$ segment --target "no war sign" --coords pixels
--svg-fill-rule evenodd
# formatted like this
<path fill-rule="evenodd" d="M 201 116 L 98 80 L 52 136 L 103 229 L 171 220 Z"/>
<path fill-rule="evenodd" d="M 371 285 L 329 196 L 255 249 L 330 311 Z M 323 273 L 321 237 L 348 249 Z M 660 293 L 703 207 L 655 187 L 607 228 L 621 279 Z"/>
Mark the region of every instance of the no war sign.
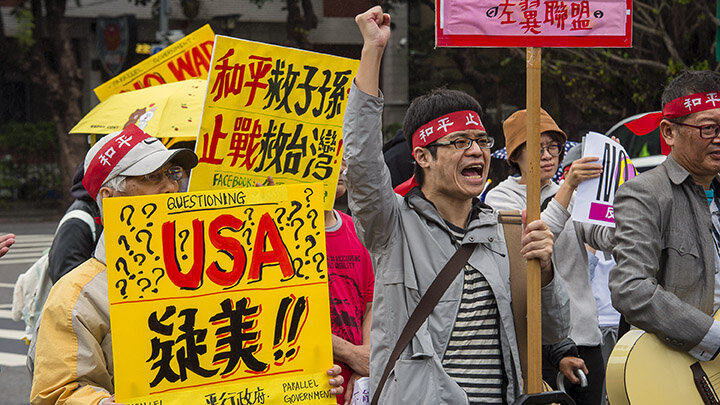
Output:
<path fill-rule="evenodd" d="M 94 91 L 100 101 L 104 101 L 112 95 L 123 92 L 137 90 L 156 85 L 175 82 L 193 78 L 206 79 L 210 68 L 210 62 L 214 41 L 214 33 L 209 25 L 205 25 L 177 42 L 95 88 Z"/>
<path fill-rule="evenodd" d="M 598 163 L 603 164 L 603 171 L 598 178 L 585 181 L 578 186 L 572 211 L 572 220 L 614 227 L 615 225 L 613 203 L 616 190 L 620 185 L 636 176 L 637 172 L 627 153 L 620 144 L 599 133 L 591 132 L 586 137 L 584 143 L 583 156 L 594 156 L 599 157 Z"/>

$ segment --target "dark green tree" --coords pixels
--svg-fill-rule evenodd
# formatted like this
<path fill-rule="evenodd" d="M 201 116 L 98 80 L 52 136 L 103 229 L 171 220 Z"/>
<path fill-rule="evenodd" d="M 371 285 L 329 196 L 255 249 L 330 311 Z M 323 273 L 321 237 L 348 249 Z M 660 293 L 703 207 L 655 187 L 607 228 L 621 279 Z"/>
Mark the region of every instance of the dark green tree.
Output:
<path fill-rule="evenodd" d="M 83 160 L 86 152 L 86 139 L 82 136 L 67 133 L 83 117 L 82 106 L 83 76 L 76 50 L 68 29 L 68 21 L 65 15 L 68 0 L 22 0 L 12 13 L 17 17 L 19 28 L 18 38 L 11 40 L 6 35 L 2 18 L 0 21 L 0 73 L 4 70 L 20 72 L 34 84 L 44 89 L 44 98 L 55 126 L 59 149 L 59 162 L 63 201 L 67 206 L 72 200 L 70 193 L 72 175 Z M 153 0 L 128 0 L 138 4 L 146 4 Z M 183 4 L 184 13 L 192 9 Z"/>
<path fill-rule="evenodd" d="M 308 38 L 309 31 L 316 28 L 318 23 L 318 18 L 316 14 L 311 0 L 284 0 L 287 13 L 286 27 L 287 37 L 287 45 L 292 47 L 311 50 L 312 46 Z M 273 0 L 249 0 L 254 4 L 261 8 L 266 2 Z"/>
<path fill-rule="evenodd" d="M 45 89 L 45 100 L 55 125 L 59 148 L 59 163 L 61 174 L 63 198 L 66 203 L 71 202 L 70 190 L 72 175 L 82 160 L 86 149 L 84 136 L 69 135 L 68 131 L 82 118 L 81 103 L 83 78 L 71 37 L 69 33 L 65 13 L 67 0 L 26 0 L 14 11 L 20 25 L 19 38 L 15 41 L 11 41 L 6 36 L 4 27 L 0 18 L 0 55 L 4 55 L 3 60 L 4 68 L 21 72 L 35 84 Z"/>
<path fill-rule="evenodd" d="M 604 132 L 614 123 L 632 114 L 659 109 L 663 87 L 684 69 L 709 69 L 717 71 L 720 67 L 715 60 L 715 32 L 720 23 L 715 17 L 714 2 L 683 0 L 634 0 L 633 47 L 620 49 L 598 48 L 543 48 L 543 62 L 542 88 L 543 106 L 558 120 L 571 137 L 576 139 L 590 129 Z M 434 20 L 430 17 L 434 11 L 434 3 L 423 0 L 395 0 L 388 5 L 401 2 L 409 4 L 411 14 L 422 15 L 422 23 L 410 24 L 410 96 L 416 96 L 440 85 L 467 90 L 476 96 L 489 111 L 498 113 L 485 118 L 484 122 L 492 128 L 498 128 L 507 107 L 525 108 L 525 48 L 484 49 L 434 48 Z"/>
<path fill-rule="evenodd" d="M 613 121 L 637 113 L 660 109 L 660 96 L 666 84 L 685 69 L 701 70 L 708 69 L 717 71 L 720 67 L 716 61 L 715 48 L 715 34 L 718 24 L 709 1 L 669 0 L 634 0 L 633 47 L 629 49 L 553 49 L 548 51 L 544 71 L 547 77 L 560 87 L 566 89 L 566 99 L 588 117 L 611 117 Z"/>

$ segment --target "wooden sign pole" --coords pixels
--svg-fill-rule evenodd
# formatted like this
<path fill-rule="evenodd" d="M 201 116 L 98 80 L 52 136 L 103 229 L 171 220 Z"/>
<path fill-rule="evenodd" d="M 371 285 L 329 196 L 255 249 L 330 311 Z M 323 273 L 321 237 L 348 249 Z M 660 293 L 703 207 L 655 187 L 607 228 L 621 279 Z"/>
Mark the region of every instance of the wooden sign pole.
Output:
<path fill-rule="evenodd" d="M 541 89 L 541 48 L 527 48 L 526 64 L 527 142 L 526 156 L 528 172 L 527 185 L 527 224 L 540 218 L 540 111 Z M 541 287 L 540 264 L 538 260 L 529 260 L 527 264 L 527 356 L 528 368 L 527 373 L 528 379 L 525 383 L 526 393 L 542 393 L 542 359 L 541 336 L 541 302 L 540 291 Z"/>
<path fill-rule="evenodd" d="M 527 151 L 526 158 L 528 171 L 527 186 L 527 223 L 540 218 L 540 123 L 541 47 L 595 48 L 608 47 L 632 48 L 632 0 L 605 2 L 595 11 L 595 15 L 603 14 L 604 18 L 598 19 L 581 35 L 572 35 L 570 27 L 557 27 L 553 21 L 539 21 L 533 34 L 528 33 L 530 28 L 525 27 L 519 16 L 512 7 L 497 7 L 497 2 L 479 0 L 473 3 L 473 7 L 454 7 L 455 0 L 437 0 L 435 33 L 437 47 L 526 47 L 527 55 L 526 69 L 527 75 Z M 535 260 L 528 262 L 526 278 L 527 333 L 518 332 L 528 340 L 524 349 L 522 339 L 518 337 L 518 342 L 525 392 L 530 394 L 541 393 L 542 384 L 541 299 L 540 295 L 541 281 L 539 263 Z M 519 298 L 516 304 L 521 306 L 523 299 Z M 525 35 L 518 35 L 518 30 L 524 30 Z M 539 10 L 539 5 L 527 6 Z M 514 19 L 517 24 L 506 24 Z M 494 13 L 487 12 L 489 6 Z M 498 12 L 503 14 L 499 19 Z M 590 20 L 584 19 L 582 24 Z M 624 24 L 616 23 L 624 20 Z"/>

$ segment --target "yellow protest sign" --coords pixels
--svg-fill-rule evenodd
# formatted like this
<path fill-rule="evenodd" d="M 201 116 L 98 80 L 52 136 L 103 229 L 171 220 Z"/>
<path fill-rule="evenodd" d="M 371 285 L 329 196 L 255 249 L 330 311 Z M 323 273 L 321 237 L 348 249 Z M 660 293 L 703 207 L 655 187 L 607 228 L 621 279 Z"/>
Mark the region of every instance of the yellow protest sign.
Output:
<path fill-rule="evenodd" d="M 348 92 L 359 62 L 355 60 L 221 36 L 217 36 L 214 49 L 201 125 L 196 146 L 199 164 L 191 173 L 190 190 L 222 189 L 253 186 L 257 182 L 264 182 L 269 174 L 277 184 L 320 181 L 324 183 L 325 209 L 332 209 L 341 160 L 342 140 L 342 123 Z"/>
<path fill-rule="evenodd" d="M 321 183 L 104 199 L 105 240 L 115 379 L 116 401 L 128 404 L 161 403 L 165 405 L 196 403 L 221 405 L 230 403 L 283 404 L 335 404 L 326 373 L 332 362 L 332 352 Z"/>
<path fill-rule="evenodd" d="M 115 94 L 127 91 L 137 90 L 155 85 L 181 81 L 194 78 L 203 79 L 207 78 L 215 35 L 210 26 L 206 24 L 197 30 L 111 79 L 93 90 L 101 102 Z"/>

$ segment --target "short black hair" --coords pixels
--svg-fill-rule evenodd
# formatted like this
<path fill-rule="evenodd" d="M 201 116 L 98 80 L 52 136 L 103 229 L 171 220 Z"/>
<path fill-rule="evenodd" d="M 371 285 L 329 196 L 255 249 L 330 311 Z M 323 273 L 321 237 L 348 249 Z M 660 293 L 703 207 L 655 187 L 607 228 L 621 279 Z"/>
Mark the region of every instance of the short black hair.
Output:
<path fill-rule="evenodd" d="M 416 97 L 411 103 L 406 113 L 403 124 L 403 132 L 407 142 L 411 151 L 413 150 L 412 137 L 416 130 L 430 121 L 434 119 L 453 112 L 466 110 L 475 111 L 482 119 L 483 111 L 481 105 L 475 98 L 461 91 L 444 88 L 437 88 L 424 95 Z M 419 185 L 422 185 L 424 180 L 422 170 L 415 162 L 414 167 L 414 175 Z M 427 147 L 434 159 L 438 150 L 433 146 Z"/>
<path fill-rule="evenodd" d="M 675 99 L 693 94 L 700 93 L 711 92 L 715 91 L 720 93 L 720 74 L 716 72 L 706 70 L 698 71 L 687 70 L 671 81 L 662 94 L 662 103 L 663 109 L 667 103 Z"/>

